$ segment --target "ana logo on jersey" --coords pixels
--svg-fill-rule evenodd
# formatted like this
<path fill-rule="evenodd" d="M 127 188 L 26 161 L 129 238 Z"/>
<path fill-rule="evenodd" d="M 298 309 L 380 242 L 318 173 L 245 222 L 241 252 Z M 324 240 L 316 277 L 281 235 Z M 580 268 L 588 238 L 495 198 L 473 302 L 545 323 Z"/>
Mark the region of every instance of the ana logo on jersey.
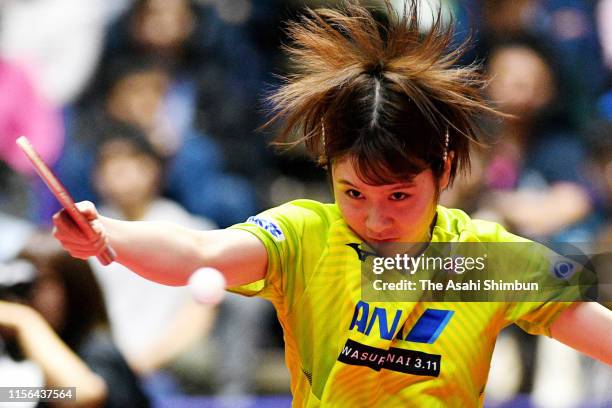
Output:
<path fill-rule="evenodd" d="M 398 308 L 391 313 L 393 322 L 390 322 L 387 315 L 389 311 L 385 308 L 375 307 L 370 313 L 371 307 L 367 302 L 359 301 L 356 306 L 349 330 L 355 330 L 369 336 L 375 326 L 381 339 L 390 340 L 396 339 L 411 342 L 433 344 L 438 338 L 454 314 L 454 311 L 428 308 L 424 311 L 415 324 L 409 327 L 405 324 L 400 328 L 400 322 L 404 311 Z M 377 371 L 384 369 L 417 375 L 437 377 L 440 373 L 442 359 L 440 355 L 393 347 L 386 349 L 377 348 L 360 343 L 348 338 L 337 360 L 350 365 L 366 366 Z"/>
<path fill-rule="evenodd" d="M 359 301 L 355 307 L 353 317 L 348 331 L 355 330 L 369 336 L 375 326 L 381 339 L 390 340 L 394 338 L 411 342 L 433 344 L 438 338 L 454 314 L 455 311 L 427 308 L 412 327 L 407 327 L 405 323 L 400 329 L 399 324 L 404 311 L 398 308 L 392 313 L 393 319 L 390 324 L 388 316 L 389 311 L 386 308 L 374 307 L 370 313 L 371 307 L 367 302 Z"/>
<path fill-rule="evenodd" d="M 256 216 L 252 216 L 247 219 L 246 223 L 254 224 L 265 230 L 270 233 L 275 240 L 280 242 L 285 240 L 284 234 L 278 225 L 274 221 L 266 219 L 261 217 Z"/>

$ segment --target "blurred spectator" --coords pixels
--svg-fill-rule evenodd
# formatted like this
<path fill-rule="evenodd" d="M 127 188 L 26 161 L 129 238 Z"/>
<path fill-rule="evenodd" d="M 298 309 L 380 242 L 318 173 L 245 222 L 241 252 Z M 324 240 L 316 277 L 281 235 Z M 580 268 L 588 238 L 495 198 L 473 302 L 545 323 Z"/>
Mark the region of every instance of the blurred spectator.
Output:
<path fill-rule="evenodd" d="M 548 46 L 560 72 L 566 80 L 567 96 L 572 102 L 567 111 L 574 125 L 585 125 L 592 117 L 593 98 L 601 92 L 605 78 L 602 62 L 601 50 L 595 23 L 594 2 L 583 0 L 479 0 L 482 11 L 481 31 L 478 37 L 482 56 L 486 56 L 492 44 L 518 36 L 529 35 L 539 39 L 540 44 Z"/>
<path fill-rule="evenodd" d="M 502 42 L 492 48 L 487 64 L 489 80 L 488 95 L 501 111 L 511 115 L 499 122 L 486 124 L 493 140 L 490 148 L 476 148 L 475 168 L 470 177 L 458 180 L 452 190 L 443 197 L 444 203 L 463 208 L 463 199 L 467 198 L 475 217 L 498 221 L 514 232 L 540 241 L 585 242 L 593 238 L 597 223 L 592 214 L 592 203 L 584 170 L 586 150 L 578 134 L 574 133 L 564 114 L 566 106 L 560 75 L 545 48 L 531 38 L 518 38 Z M 510 335 L 519 340 L 521 372 L 517 386 L 520 393 L 534 392 L 536 405 L 547 398 L 554 402 L 559 399 L 550 397 L 551 388 L 549 383 L 544 384 L 540 380 L 556 378 L 550 370 L 554 363 L 559 365 L 555 373 L 571 368 L 573 373 L 580 373 L 577 353 L 559 353 L 565 357 L 547 363 L 549 367 L 538 365 L 536 343 L 532 337 L 513 327 L 503 333 L 501 338 Z M 582 387 L 580 374 L 559 379 L 563 392 L 555 391 L 564 404 L 558 406 L 570 406 L 580 400 Z M 499 390 L 491 389 L 497 383 L 492 380 L 489 391 L 489 398 L 501 397 Z M 505 347 L 503 353 L 513 353 L 508 341 L 501 341 L 498 348 Z M 493 367 L 502 360 L 495 356 Z M 547 374 L 534 376 L 534 372 L 541 373 L 544 369 Z M 492 375 L 499 375 L 499 371 L 493 370 Z"/>
<path fill-rule="evenodd" d="M 612 174 L 612 115 L 596 122 L 589 128 L 587 140 L 589 144 L 589 150 L 588 173 L 592 182 L 595 207 L 600 224 L 596 239 L 593 245 L 593 253 L 598 254 L 594 259 L 594 265 L 600 279 L 600 298 L 604 300 L 603 304 L 612 310 Z M 612 367 L 587 360 L 584 371 L 592 374 L 592 380 L 587 385 L 587 391 L 594 402 L 604 406 L 612 404 Z"/>
<path fill-rule="evenodd" d="M 64 138 L 62 119 L 59 111 L 53 108 L 32 82 L 21 67 L 4 59 L 0 58 L 0 162 L 8 164 L 11 169 L 30 178 L 29 182 L 24 185 L 16 185 L 4 177 L 9 174 L 5 171 L 1 171 L 2 183 L 7 189 L 1 193 L 8 203 L 17 198 L 22 199 L 15 208 L 19 210 L 20 214 L 14 214 L 38 222 L 45 218 L 46 209 L 53 202 L 53 198 L 39 179 L 35 175 L 35 171 L 24 154 L 20 151 L 15 142 L 18 137 L 24 135 L 28 137 L 31 142 L 46 162 L 52 165 L 58 158 L 62 149 Z M 30 200 L 23 196 L 24 191 Z"/>
<path fill-rule="evenodd" d="M 285 195 L 282 190 L 311 190 L 312 178 L 318 182 L 324 178 L 312 163 L 298 155 L 276 156 L 271 154 L 263 134 L 256 132 L 256 128 L 264 122 L 261 98 L 267 87 L 279 80 L 274 75 L 286 70 L 286 62 L 279 49 L 282 37 L 281 18 L 305 3 L 297 1 L 289 3 L 273 0 L 234 2 L 179 0 L 166 1 L 152 0 L 138 0 L 110 29 L 99 77 L 109 76 L 109 72 L 117 59 L 139 55 L 163 59 L 168 73 L 168 81 L 161 108 L 167 127 L 178 134 L 197 128 L 217 142 L 229 171 L 245 176 L 255 189 L 260 206 L 268 204 Z M 109 85 L 99 80 L 92 88 L 85 103 Z M 189 210 L 199 212 L 186 202 L 182 202 Z M 279 172 L 287 176 L 273 182 Z M 171 195 L 180 202 L 178 195 Z M 300 180 L 294 184 L 293 178 Z"/>
<path fill-rule="evenodd" d="M 34 170 L 25 156 L 20 151 L 14 141 L 20 136 L 26 135 L 44 159 L 52 164 L 59 156 L 63 143 L 63 128 L 59 112 L 52 107 L 36 88 L 24 71 L 18 66 L 0 58 L 0 159 L 6 162 L 15 170 L 25 174 L 35 174 Z"/>
<path fill-rule="evenodd" d="M 258 98 L 265 72 L 261 57 L 241 27 L 224 22 L 210 5 L 201 5 L 192 0 L 137 0 L 129 11 L 117 21 L 110 30 L 102 72 L 109 68 L 109 63 L 119 58 L 139 54 L 164 59 L 169 69 L 169 83 L 164 99 L 163 108 L 170 121 L 171 126 L 179 133 L 190 127 L 196 127 L 217 141 L 223 150 L 230 170 L 239 172 L 254 181 L 265 167 L 258 158 L 264 153 L 265 144 L 260 137 L 255 138 L 254 130 L 259 125 Z"/>
<path fill-rule="evenodd" d="M 118 61 L 109 72 L 108 88 L 106 94 L 91 110 L 90 115 L 80 116 L 75 130 L 71 132 L 75 138 L 67 145 L 67 150 L 58 167 L 62 178 L 78 198 L 92 198 L 96 195 L 82 178 L 81 174 L 89 174 L 92 167 L 92 154 L 98 141 L 103 141 L 106 136 L 103 131 L 92 127 L 92 122 L 102 127 L 106 116 L 114 120 L 124 121 L 140 129 L 154 146 L 158 155 L 163 157 L 166 163 L 162 192 L 185 207 L 190 212 L 210 218 L 223 227 L 243 220 L 256 209 L 255 195 L 251 186 L 242 178 L 227 173 L 224 167 L 224 158 L 218 145 L 207 136 L 190 127 L 179 133 L 170 124 L 169 117 L 163 113 L 162 105 L 169 81 L 168 71 L 156 61 L 149 59 L 133 59 Z"/>
<path fill-rule="evenodd" d="M 192 383 L 202 382 L 202 366 L 194 369 L 192 361 L 189 367 L 181 363 L 185 358 L 216 368 L 215 377 L 220 394 L 238 396 L 252 392 L 255 359 L 250 359 L 253 363 L 244 362 L 242 354 L 255 355 L 263 329 L 262 321 L 265 317 L 266 303 L 229 294 L 221 306 L 221 318 L 213 325 L 215 313 L 213 309 L 196 304 L 186 288 L 167 287 L 148 281 L 117 264 L 104 267 L 92 259 L 94 270 L 103 288 L 108 305 L 114 335 L 120 348 L 134 369 L 143 376 L 159 373 L 148 380 L 153 394 L 162 394 L 159 389 L 160 369 L 166 368 L 168 372 L 180 372 L 180 380 Z M 192 216 L 176 203 L 158 196 L 162 173 L 162 159 L 140 131 L 127 125 L 118 124 L 105 130 L 109 133 L 100 144 L 97 153 L 97 162 L 94 174 L 95 184 L 103 200 L 100 210 L 101 214 L 120 219 L 150 221 L 170 221 L 198 229 L 210 229 L 215 226 L 209 221 Z M 194 350 L 194 345 L 205 345 L 204 341 L 211 328 L 223 345 L 218 351 L 219 361 L 201 361 Z M 167 393 L 178 392 L 178 388 L 171 390 L 172 380 L 166 375 Z M 231 328 L 240 327 L 243 334 L 237 337 Z"/>
<path fill-rule="evenodd" d="M 20 382 L 13 385 L 43 386 L 47 388 L 76 387 L 76 406 L 96 406 L 119 407 L 133 406 L 146 407 L 148 403 L 138 384 L 137 380 L 112 342 L 108 328 L 108 320 L 100 290 L 87 263 L 73 258 L 63 251 L 51 236 L 43 233 L 36 235 L 20 255 L 21 262 L 9 264 L 0 275 L 6 280 L 3 293 L 5 300 L 0 301 L 0 321 L 1 335 L 5 343 L 12 344 L 8 349 L 14 359 L 25 358 L 36 364 L 42 374 L 39 378 L 40 383 L 27 384 Z M 11 374 L 4 372 L 0 376 L 4 378 L 3 384 L 9 384 Z M 21 278 L 11 281 L 11 277 Z"/>
<path fill-rule="evenodd" d="M 186 348 L 204 336 L 213 318 L 212 310 L 198 306 L 192 301 L 186 288 L 167 287 L 148 281 L 128 271 L 120 265 L 114 264 L 105 267 L 92 260 L 95 273 L 102 286 L 109 309 L 109 313 L 115 339 L 133 368 L 141 374 L 149 374 L 165 365 Z M 162 166 L 160 158 L 141 132 L 126 125 L 117 124 L 109 133 L 106 139 L 100 143 L 97 154 L 97 162 L 94 172 L 95 185 L 102 198 L 101 214 L 128 220 L 145 220 L 170 221 L 198 229 L 210 229 L 215 226 L 210 221 L 193 217 L 176 203 L 158 196 L 162 175 Z"/>
<path fill-rule="evenodd" d="M 599 298 L 606 307 L 612 309 L 612 168 L 612 117 L 602 112 L 602 119 L 596 121 L 587 129 L 586 138 L 588 145 L 588 159 L 585 163 L 591 187 L 591 192 L 598 229 L 591 245 L 593 254 L 592 261 L 595 270 L 599 278 Z M 589 380 L 584 385 L 588 401 L 594 406 L 610 406 L 612 402 L 612 367 L 587 359 L 583 359 L 582 372 L 589 373 Z"/>
<path fill-rule="evenodd" d="M 0 55 L 22 63 L 27 66 L 35 82 L 46 99 L 55 106 L 62 107 L 71 103 L 81 92 L 91 77 L 101 55 L 105 25 L 109 16 L 109 9 L 106 0 L 89 0 L 85 2 L 78 0 L 5 0 L 0 3 L 0 10 L 2 17 L 0 36 Z"/>
<path fill-rule="evenodd" d="M 493 137 L 492 148 L 480 150 L 478 157 L 482 159 L 483 172 L 479 174 L 472 173 L 473 179 L 466 183 L 457 183 L 457 190 L 465 189 L 465 185 L 480 186 L 481 192 L 478 204 L 479 216 L 500 221 L 518 233 L 539 240 L 553 239 L 586 241 L 592 232 L 592 225 L 584 222 L 590 214 L 591 208 L 590 198 L 584 185 L 585 181 L 583 167 L 586 151 L 578 136 L 564 119 L 564 95 L 560 94 L 559 79 L 544 49 L 527 40 L 505 42 L 492 50 L 488 64 L 488 69 L 491 80 L 488 90 L 491 98 L 503 112 L 513 115 L 500 123 L 490 124 Z"/>

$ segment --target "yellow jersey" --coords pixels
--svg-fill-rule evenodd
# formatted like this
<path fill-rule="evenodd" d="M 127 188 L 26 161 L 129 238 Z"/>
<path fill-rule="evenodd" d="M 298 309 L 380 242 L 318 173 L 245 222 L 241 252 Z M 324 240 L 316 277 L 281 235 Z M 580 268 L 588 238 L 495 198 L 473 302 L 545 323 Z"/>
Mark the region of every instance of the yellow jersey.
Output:
<path fill-rule="evenodd" d="M 260 296 L 272 301 L 284 333 L 286 363 L 290 372 L 294 407 L 372 408 L 379 407 L 475 407 L 483 405 L 484 391 L 496 338 L 503 327 L 516 323 L 532 334 L 549 334 L 549 327 L 559 313 L 569 306 L 570 302 L 373 302 L 362 300 L 361 281 L 361 262 L 355 250 L 348 244 L 361 243 L 361 239 L 348 227 L 336 205 L 307 200 L 297 200 L 266 211 L 230 228 L 248 231 L 260 239 L 268 252 L 268 269 L 265 279 L 229 290 L 249 296 Z M 523 238 L 511 234 L 498 224 L 472 219 L 462 211 L 438 206 L 436 221 L 432 234 L 432 242 L 525 242 Z"/>

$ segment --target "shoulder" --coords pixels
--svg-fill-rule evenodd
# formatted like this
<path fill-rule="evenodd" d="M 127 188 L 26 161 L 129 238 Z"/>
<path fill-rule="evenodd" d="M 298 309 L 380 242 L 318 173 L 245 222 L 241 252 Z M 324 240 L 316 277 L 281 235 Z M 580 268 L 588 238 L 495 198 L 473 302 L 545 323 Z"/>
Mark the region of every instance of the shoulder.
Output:
<path fill-rule="evenodd" d="M 329 236 L 332 225 L 342 218 L 336 204 L 326 204 L 311 200 L 295 200 L 270 209 L 248 218 L 245 222 L 231 226 L 230 228 L 244 230 L 257 236 L 265 245 L 269 254 L 278 253 L 283 256 L 291 257 L 298 251 L 306 249 L 310 252 L 320 251 L 325 245 Z"/>
<path fill-rule="evenodd" d="M 529 242 L 529 240 L 509 232 L 499 223 L 471 218 L 469 215 L 462 210 L 437 206 L 437 219 L 434 232 L 441 236 L 439 241 L 453 241 L 492 242 Z"/>
<path fill-rule="evenodd" d="M 246 222 L 251 224 L 255 224 L 273 233 L 277 229 L 283 232 L 285 228 L 303 232 L 306 230 L 323 230 L 328 229 L 331 224 L 341 218 L 338 208 L 335 204 L 326 204 L 311 200 L 302 199 L 289 202 L 263 212 L 255 216 L 249 218 Z"/>

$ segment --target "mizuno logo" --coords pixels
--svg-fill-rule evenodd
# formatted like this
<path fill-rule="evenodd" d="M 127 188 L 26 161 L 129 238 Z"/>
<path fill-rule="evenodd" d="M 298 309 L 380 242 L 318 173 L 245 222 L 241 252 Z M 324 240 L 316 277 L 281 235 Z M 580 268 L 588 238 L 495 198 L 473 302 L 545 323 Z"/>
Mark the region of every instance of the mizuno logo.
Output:
<path fill-rule="evenodd" d="M 354 243 L 348 243 L 350 244 L 345 244 L 355 250 L 359 259 L 362 263 L 366 261 L 368 256 L 372 256 L 375 257 L 379 256 L 376 253 L 364 250 L 363 251 L 360 247 L 359 248 L 360 244 Z"/>

